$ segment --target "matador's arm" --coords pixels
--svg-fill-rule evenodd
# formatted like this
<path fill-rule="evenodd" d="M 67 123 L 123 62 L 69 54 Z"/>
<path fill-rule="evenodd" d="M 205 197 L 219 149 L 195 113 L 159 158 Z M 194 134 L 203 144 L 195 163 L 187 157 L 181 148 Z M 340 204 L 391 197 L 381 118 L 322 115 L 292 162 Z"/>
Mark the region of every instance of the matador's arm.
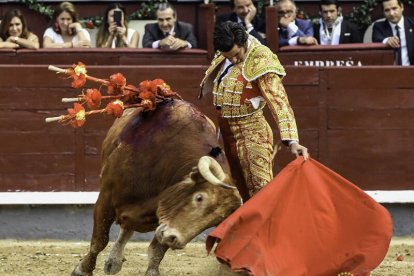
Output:
<path fill-rule="evenodd" d="M 289 103 L 288 98 L 283 85 L 279 76 L 275 73 L 268 73 L 256 79 L 261 92 L 261 93 L 269 107 L 273 117 L 277 123 L 282 141 L 299 141 L 298 133 L 297 129 L 296 122 L 293 111 Z"/>

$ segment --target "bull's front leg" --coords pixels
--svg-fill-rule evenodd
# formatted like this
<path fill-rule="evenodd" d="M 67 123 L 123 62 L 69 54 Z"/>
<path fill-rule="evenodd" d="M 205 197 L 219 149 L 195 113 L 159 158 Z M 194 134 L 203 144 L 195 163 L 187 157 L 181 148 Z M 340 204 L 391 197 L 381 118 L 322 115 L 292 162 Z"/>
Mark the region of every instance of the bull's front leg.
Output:
<path fill-rule="evenodd" d="M 120 231 L 118 237 L 114 244 L 106 261 L 105 260 L 104 272 L 107 274 L 113 275 L 117 273 L 121 270 L 123 263 L 125 260 L 123 252 L 126 244 L 132 236 L 134 232 L 134 231 L 123 229 L 121 226 Z"/>
<path fill-rule="evenodd" d="M 159 242 L 155 235 L 149 246 L 148 250 L 148 254 L 149 264 L 145 276 L 158 276 L 160 275 L 159 268 L 160 263 L 169 247 L 160 243 Z"/>
<path fill-rule="evenodd" d="M 109 240 L 109 234 L 110 228 L 114 220 L 115 215 L 115 211 L 111 203 L 110 199 L 110 195 L 105 193 L 101 191 L 99 195 L 98 199 L 95 205 L 94 214 L 94 223 L 92 237 L 90 246 L 89 251 L 72 272 L 70 276 L 89 276 L 93 275 L 93 270 L 95 269 L 97 256 L 106 246 Z"/>

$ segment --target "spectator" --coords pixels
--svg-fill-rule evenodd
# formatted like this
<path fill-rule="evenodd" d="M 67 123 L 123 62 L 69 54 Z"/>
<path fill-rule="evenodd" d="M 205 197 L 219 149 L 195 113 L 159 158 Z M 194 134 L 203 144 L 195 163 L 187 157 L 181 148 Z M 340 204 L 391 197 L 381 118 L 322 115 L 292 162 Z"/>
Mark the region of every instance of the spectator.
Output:
<path fill-rule="evenodd" d="M 37 36 L 33 33 L 29 31 L 27 26 L 25 18 L 19 9 L 12 9 L 6 13 L 1 21 L 0 28 L 0 48 L 14 48 L 12 49 L 20 48 L 39 49 L 39 40 Z"/>
<path fill-rule="evenodd" d="M 177 20 L 177 14 L 175 8 L 171 5 L 167 3 L 161 3 L 156 11 L 157 23 L 150 23 L 145 26 L 145 33 L 143 39 L 143 48 L 157 48 L 174 50 L 178 50 L 184 48 L 197 48 L 197 42 L 192 30 L 191 24 L 185 23 Z"/>
<path fill-rule="evenodd" d="M 89 48 L 91 44 L 89 32 L 83 28 L 79 21 L 79 17 L 77 12 L 73 4 L 69 2 L 62 2 L 55 10 L 51 21 L 52 27 L 47 28 L 43 36 L 43 48 Z"/>
<path fill-rule="evenodd" d="M 341 12 L 341 8 L 339 5 L 337 0 L 321 0 L 320 5 L 321 18 L 318 23 L 314 25 L 314 35 L 318 42 L 322 45 L 336 45 L 346 43 L 362 43 L 362 37 L 360 31 L 356 25 L 348 21 L 343 19 Z"/>
<path fill-rule="evenodd" d="M 257 39 L 263 44 L 265 44 L 265 21 L 257 15 L 257 11 L 256 8 L 251 0 L 230 0 L 233 11 L 232 13 L 221 15 L 217 17 L 216 22 L 217 26 L 223 22 L 230 21 L 243 24 L 249 34 L 253 36 Z"/>
<path fill-rule="evenodd" d="M 97 47 L 102 48 L 120 48 L 125 47 L 132 48 L 136 48 L 138 44 L 139 37 L 139 33 L 135 30 L 128 27 L 125 15 L 125 9 L 121 4 L 117 3 L 112 3 L 106 10 L 98 32 L 97 37 L 96 43 Z M 120 12 L 121 14 L 120 27 L 114 19 L 114 12 Z"/>
<path fill-rule="evenodd" d="M 312 25 L 309 21 L 301 19 L 296 18 L 297 8 L 293 0 L 280 0 L 277 4 L 278 9 L 279 13 L 279 46 L 296 45 L 316 45 L 318 44 L 317 40 L 313 37 L 313 30 Z"/>
<path fill-rule="evenodd" d="M 414 18 L 406 17 L 403 16 L 404 8 L 403 3 L 399 0 L 385 0 L 382 2 L 383 8 L 383 12 L 386 20 L 381 22 L 376 22 L 373 27 L 372 40 L 374 42 L 381 42 L 395 49 L 396 57 L 396 64 L 407 66 L 414 64 L 414 35 L 413 31 L 414 27 Z"/>

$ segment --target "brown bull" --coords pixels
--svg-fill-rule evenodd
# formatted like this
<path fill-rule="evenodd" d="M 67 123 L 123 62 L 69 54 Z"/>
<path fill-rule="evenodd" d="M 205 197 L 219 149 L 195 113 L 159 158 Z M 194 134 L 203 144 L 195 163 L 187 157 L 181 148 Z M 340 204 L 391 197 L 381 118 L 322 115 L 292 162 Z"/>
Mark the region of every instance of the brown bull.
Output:
<path fill-rule="evenodd" d="M 115 121 L 103 143 L 102 156 L 101 184 L 100 193 L 95 206 L 93 233 L 89 251 L 73 271 L 72 276 L 92 275 L 96 262 L 97 255 L 106 247 L 109 239 L 109 230 L 115 220 L 120 226 L 120 233 L 105 263 L 105 274 L 115 274 L 120 271 L 123 263 L 123 250 L 134 231 L 143 232 L 155 231 L 155 235 L 148 249 L 149 264 L 145 275 L 159 275 L 159 265 L 167 249 L 183 248 L 189 241 L 204 230 L 218 224 L 242 204 L 240 197 L 230 179 L 228 165 L 224 155 L 218 151 L 214 126 L 209 119 L 189 103 L 182 101 L 170 101 L 159 106 L 154 112 L 143 113 L 141 109 L 127 110 L 121 118 Z M 209 157 L 209 153 L 216 158 Z"/>

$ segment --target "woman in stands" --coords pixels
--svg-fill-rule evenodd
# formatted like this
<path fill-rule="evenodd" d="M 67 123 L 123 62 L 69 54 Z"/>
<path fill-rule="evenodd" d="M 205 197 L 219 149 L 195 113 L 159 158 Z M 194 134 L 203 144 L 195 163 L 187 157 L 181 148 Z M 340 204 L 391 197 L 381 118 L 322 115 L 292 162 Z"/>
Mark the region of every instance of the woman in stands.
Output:
<path fill-rule="evenodd" d="M 125 14 L 125 10 L 122 4 L 114 3 L 109 6 L 105 12 L 103 19 L 98 32 L 96 42 L 97 47 L 102 48 L 120 48 L 125 47 L 132 48 L 136 48 L 138 44 L 139 38 L 139 33 L 135 30 L 128 27 Z"/>
<path fill-rule="evenodd" d="M 39 49 L 39 40 L 37 36 L 33 33 L 29 31 L 26 22 L 25 18 L 19 9 L 14 9 L 7 12 L 4 16 L 1 22 L 0 27 L 0 48 L 11 48 L 13 49 L 20 48 Z"/>
<path fill-rule="evenodd" d="M 79 21 L 79 17 L 77 12 L 73 4 L 69 2 L 62 2 L 55 10 L 51 22 L 51 27 L 47 28 L 43 36 L 43 48 L 90 48 L 91 43 L 90 36 L 88 31 L 84 29 Z"/>

